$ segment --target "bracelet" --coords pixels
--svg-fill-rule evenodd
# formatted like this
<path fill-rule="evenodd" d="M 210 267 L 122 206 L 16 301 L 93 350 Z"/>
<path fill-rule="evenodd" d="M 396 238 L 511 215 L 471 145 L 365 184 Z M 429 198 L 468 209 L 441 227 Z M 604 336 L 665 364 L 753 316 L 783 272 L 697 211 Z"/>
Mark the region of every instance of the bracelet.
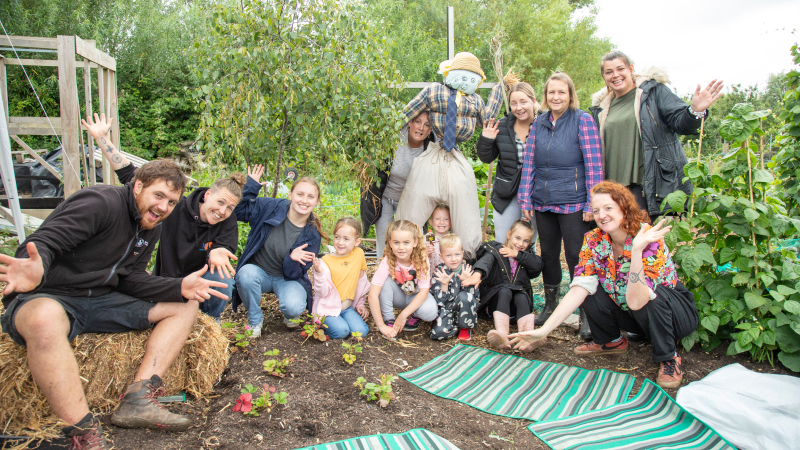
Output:
<path fill-rule="evenodd" d="M 698 112 L 694 111 L 690 104 L 689 108 L 689 112 L 697 119 L 702 119 L 706 117 L 707 115 L 707 110 L 705 110 L 702 112 Z"/>

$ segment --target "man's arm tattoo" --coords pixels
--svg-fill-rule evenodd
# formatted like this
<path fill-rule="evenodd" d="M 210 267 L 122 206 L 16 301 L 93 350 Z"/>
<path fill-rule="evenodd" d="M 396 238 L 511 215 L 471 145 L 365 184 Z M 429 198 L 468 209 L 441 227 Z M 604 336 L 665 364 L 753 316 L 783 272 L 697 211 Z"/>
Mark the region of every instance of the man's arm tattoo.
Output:
<path fill-rule="evenodd" d="M 110 160 L 114 163 L 121 163 L 122 160 L 119 154 L 114 154 L 110 156 Z"/>
<path fill-rule="evenodd" d="M 644 273 L 643 275 L 643 269 L 638 272 L 631 272 L 629 275 L 629 280 L 634 283 L 641 283 L 646 285 Z"/>

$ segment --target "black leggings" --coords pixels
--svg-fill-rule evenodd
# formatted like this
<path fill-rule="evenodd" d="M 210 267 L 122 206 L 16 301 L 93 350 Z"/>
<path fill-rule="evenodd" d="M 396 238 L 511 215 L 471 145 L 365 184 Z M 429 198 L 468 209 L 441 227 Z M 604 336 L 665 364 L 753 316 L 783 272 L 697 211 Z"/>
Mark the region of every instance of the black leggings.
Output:
<path fill-rule="evenodd" d="M 499 289 L 496 295 L 496 303 L 495 310 L 511 316 L 522 317 L 531 313 L 531 309 L 530 300 L 525 292 L 521 291 L 512 291 L 511 289 L 503 287 Z M 512 313 L 512 299 L 515 310 L 516 315 Z"/>
<path fill-rule="evenodd" d="M 562 238 L 564 244 L 565 254 L 571 281 L 574 276 L 574 270 L 579 260 L 580 252 L 583 242 L 585 233 L 590 232 L 589 223 L 583 221 L 583 211 L 567 214 L 560 214 L 552 212 L 545 212 L 535 211 L 537 227 L 541 245 L 541 257 L 543 261 L 543 283 L 547 285 L 559 285 L 562 278 L 562 272 L 560 259 Z"/>

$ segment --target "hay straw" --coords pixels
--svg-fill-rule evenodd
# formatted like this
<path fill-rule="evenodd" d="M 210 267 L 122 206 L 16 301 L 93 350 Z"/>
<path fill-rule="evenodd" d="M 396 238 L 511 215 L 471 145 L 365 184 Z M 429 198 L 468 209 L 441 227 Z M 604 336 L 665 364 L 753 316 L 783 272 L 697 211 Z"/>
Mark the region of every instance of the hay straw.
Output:
<path fill-rule="evenodd" d="M 146 342 L 151 330 L 124 333 L 106 334 L 85 334 L 78 337 L 72 344 L 80 369 L 80 375 L 84 382 L 84 390 L 90 409 L 112 410 L 118 404 L 121 395 L 133 380 L 144 354 Z M 60 435 L 59 427 L 66 425 L 56 417 L 34 382 L 27 364 L 26 348 L 16 345 L 6 333 L 0 333 L 0 422 L 5 427 L 4 434 L 24 435 L 39 438 L 52 438 Z M 173 395 L 183 390 L 198 399 L 212 391 L 228 363 L 228 342 L 217 323 L 207 315 L 200 314 L 197 322 L 186 343 L 164 378 L 167 395 Z"/>

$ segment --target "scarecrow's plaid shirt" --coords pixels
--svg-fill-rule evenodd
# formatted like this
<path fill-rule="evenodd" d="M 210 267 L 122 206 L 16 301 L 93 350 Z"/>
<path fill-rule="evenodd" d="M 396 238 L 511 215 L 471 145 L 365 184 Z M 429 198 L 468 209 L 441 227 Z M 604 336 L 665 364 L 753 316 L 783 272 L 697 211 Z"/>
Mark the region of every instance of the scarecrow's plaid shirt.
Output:
<path fill-rule="evenodd" d="M 484 124 L 498 115 L 502 101 L 502 91 L 499 83 L 492 88 L 487 106 L 479 94 L 464 95 L 460 102 L 456 124 L 457 129 L 456 144 L 464 142 L 471 138 L 477 125 L 483 128 Z M 413 99 L 407 104 L 404 111 L 409 121 L 425 110 L 429 110 L 429 118 L 437 141 L 442 143 L 446 117 L 446 110 L 450 93 L 450 88 L 438 82 L 426 87 Z"/>
<path fill-rule="evenodd" d="M 536 210 L 543 212 L 549 211 L 560 214 L 567 214 L 582 211 L 586 213 L 591 212 L 591 189 L 597 184 L 603 181 L 602 148 L 597 126 L 592 118 L 588 113 L 580 111 L 581 115 L 579 123 L 579 142 L 583 157 L 585 169 L 585 179 L 587 195 L 586 203 L 565 204 L 557 205 L 544 205 L 533 203 L 531 199 L 535 174 L 534 152 L 535 148 L 535 123 L 531 128 L 527 141 L 521 180 L 518 192 L 518 198 L 520 209 L 529 211 Z M 539 116 L 538 120 L 550 120 L 552 114 L 548 112 Z"/>

